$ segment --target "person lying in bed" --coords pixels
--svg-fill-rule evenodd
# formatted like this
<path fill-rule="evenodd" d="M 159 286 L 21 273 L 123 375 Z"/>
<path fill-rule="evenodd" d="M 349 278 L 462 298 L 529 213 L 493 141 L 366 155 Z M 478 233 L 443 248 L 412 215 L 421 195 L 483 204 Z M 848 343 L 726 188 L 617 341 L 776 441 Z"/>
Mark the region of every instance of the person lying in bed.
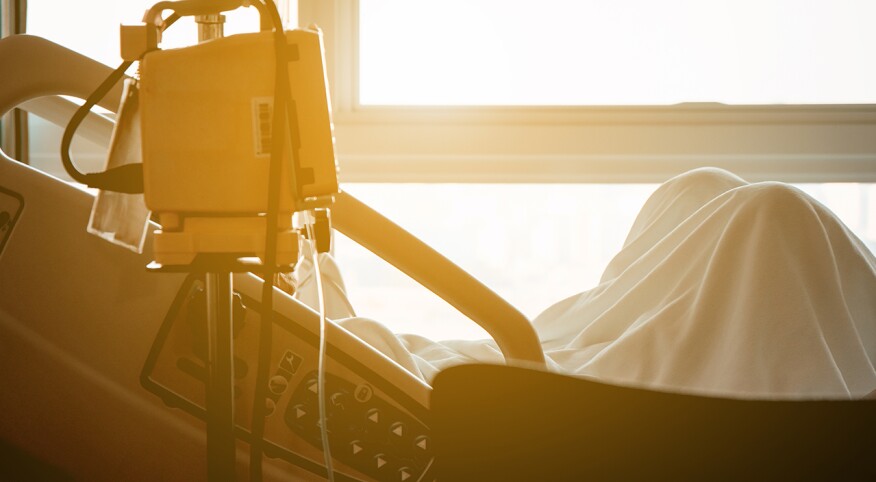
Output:
<path fill-rule="evenodd" d="M 709 395 L 778 398 L 860 398 L 876 390 L 876 259 L 866 246 L 824 206 L 794 187 L 780 183 L 749 183 L 726 171 L 707 167 L 686 173 L 661 184 L 641 209 L 622 248 L 607 267 L 597 287 L 553 304 L 533 321 L 551 370 L 612 383 Z M 451 365 L 470 362 L 503 363 L 503 356 L 493 341 L 434 341 L 415 335 L 395 335 L 378 322 L 352 316 L 339 323 L 425 381 L 430 381 L 438 371 Z M 326 278 L 332 278 L 337 289 L 328 291 L 329 315 L 341 319 L 350 315 L 339 271 L 329 256 L 320 260 Z M 296 296 L 315 307 L 314 289 L 305 282 Z M 307 262 L 299 270 L 311 269 Z"/>

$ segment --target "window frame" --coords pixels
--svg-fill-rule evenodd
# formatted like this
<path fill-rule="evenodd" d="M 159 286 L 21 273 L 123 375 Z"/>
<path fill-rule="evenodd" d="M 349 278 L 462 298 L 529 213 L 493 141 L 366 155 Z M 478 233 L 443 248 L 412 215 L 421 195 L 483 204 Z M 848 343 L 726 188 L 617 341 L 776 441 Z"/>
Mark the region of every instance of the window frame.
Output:
<path fill-rule="evenodd" d="M 348 182 L 498 182 L 502 183 L 659 182 L 685 170 L 706 165 L 727 168 L 752 181 L 777 180 L 789 182 L 876 182 L 876 104 L 795 105 L 727 105 L 715 103 L 688 103 L 666 106 L 364 106 L 358 100 L 358 0 L 298 0 L 300 25 L 316 24 L 323 28 L 328 76 L 332 92 L 334 126 L 342 180 Z"/>

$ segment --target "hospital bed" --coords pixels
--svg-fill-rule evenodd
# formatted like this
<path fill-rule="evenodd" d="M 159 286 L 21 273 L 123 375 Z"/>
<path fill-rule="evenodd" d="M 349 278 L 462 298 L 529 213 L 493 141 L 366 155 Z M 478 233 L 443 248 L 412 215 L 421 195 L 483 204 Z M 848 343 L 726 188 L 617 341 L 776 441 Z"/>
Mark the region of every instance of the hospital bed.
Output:
<path fill-rule="evenodd" d="M 876 401 L 829 400 L 787 401 L 720 398 L 638 389 L 516 367 L 468 365 L 449 368 L 435 377 L 431 405 L 439 480 L 466 481 L 527 481 L 730 480 L 876 480 Z"/>
<path fill-rule="evenodd" d="M 203 281 L 196 275 L 150 273 L 145 270 L 150 255 L 138 255 L 110 245 L 85 232 L 93 195 L 4 157 L 0 162 L 0 207 L 9 214 L 0 243 L 0 363 L 4 369 L 0 375 L 0 438 L 7 446 L 75 478 L 91 480 L 197 480 L 204 477 L 205 456 L 202 312 Z M 458 429 L 460 421 L 484 429 L 487 420 L 508 424 L 492 433 L 516 447 L 538 447 L 543 441 L 519 440 L 531 436 L 508 418 L 489 419 L 485 414 L 510 414 L 531 398 L 504 399 L 500 405 L 462 407 L 452 401 L 491 393 L 503 382 L 526 390 L 537 399 L 547 392 L 518 372 L 498 375 L 493 384 L 478 371 L 470 378 L 450 371 L 436 381 L 438 392 L 336 324 L 328 324 L 327 386 L 334 403 L 329 419 L 346 427 L 331 434 L 337 480 L 434 480 L 442 469 L 435 452 L 445 450 L 447 480 L 460 480 L 468 463 L 499 471 L 489 457 L 492 443 Z M 523 315 L 448 260 L 351 196 L 340 194 L 333 208 L 334 227 L 403 271 L 484 327 L 494 338 L 510 364 L 543 370 L 544 357 L 532 327 Z M 317 313 L 285 293 L 274 290 L 275 317 L 270 410 L 265 436 L 266 477 L 273 480 L 318 480 L 325 476 L 317 435 L 313 386 L 319 321 Z M 0 113 L 19 105 L 58 124 L 66 123 L 76 106 L 56 95 L 87 96 L 110 69 L 40 38 L 21 36 L 0 41 L 0 67 L 21 74 L 0 79 Z M 236 274 L 235 343 L 237 399 L 238 475 L 245 473 L 259 316 L 260 280 L 249 273 Z M 102 144 L 108 144 L 112 121 L 92 115 L 83 127 L 83 135 Z M 484 457 L 475 461 L 451 448 L 467 447 L 465 440 L 476 441 Z M 113 112 L 121 92 L 108 94 L 101 106 Z M 534 404 L 532 409 L 546 415 L 552 408 Z M 560 388 L 581 381 L 563 377 Z M 630 391 L 623 396 L 634 399 L 647 392 Z M 433 413 L 432 399 L 445 403 Z M 568 465 L 555 460 L 555 471 Z M 586 398 L 570 398 L 585 406 Z M 443 448 L 432 447 L 438 436 Z"/>

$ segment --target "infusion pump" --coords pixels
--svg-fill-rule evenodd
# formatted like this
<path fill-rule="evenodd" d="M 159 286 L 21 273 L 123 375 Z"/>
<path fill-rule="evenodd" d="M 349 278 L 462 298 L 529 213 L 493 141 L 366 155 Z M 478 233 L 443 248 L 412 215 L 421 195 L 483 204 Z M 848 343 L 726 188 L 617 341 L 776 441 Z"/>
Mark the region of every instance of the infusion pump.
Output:
<path fill-rule="evenodd" d="M 146 206 L 158 215 L 162 229 L 155 233 L 154 260 L 164 264 L 187 264 L 196 252 L 237 252 L 264 256 L 265 217 L 258 214 L 270 212 L 268 204 L 269 173 L 274 137 L 279 135 L 286 139 L 280 160 L 277 255 L 279 264 L 293 264 L 297 258 L 297 236 L 288 223 L 292 212 L 328 206 L 339 188 L 321 32 L 317 28 L 285 31 L 285 52 L 290 101 L 285 108 L 287 132 L 273 133 L 276 63 L 273 32 L 260 32 L 219 38 L 181 49 L 154 50 L 144 53 L 140 62 L 140 130 L 142 137 L 143 175 Z"/>

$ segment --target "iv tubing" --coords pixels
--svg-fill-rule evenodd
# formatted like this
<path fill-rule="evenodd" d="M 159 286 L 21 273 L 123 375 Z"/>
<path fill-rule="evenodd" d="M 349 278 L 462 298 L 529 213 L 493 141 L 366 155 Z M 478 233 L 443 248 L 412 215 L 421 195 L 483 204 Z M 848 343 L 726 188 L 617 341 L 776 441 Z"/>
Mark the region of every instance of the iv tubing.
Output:
<path fill-rule="evenodd" d="M 325 370 L 326 332 L 326 312 L 324 290 L 319 262 L 319 256 L 314 235 L 313 226 L 315 218 L 309 210 L 307 214 L 306 226 L 308 234 L 316 284 L 320 319 L 320 326 L 317 375 L 318 409 L 320 432 L 323 449 L 324 460 L 327 472 L 327 478 L 330 482 L 334 482 L 334 473 L 331 452 L 329 444 L 326 414 Z"/>

